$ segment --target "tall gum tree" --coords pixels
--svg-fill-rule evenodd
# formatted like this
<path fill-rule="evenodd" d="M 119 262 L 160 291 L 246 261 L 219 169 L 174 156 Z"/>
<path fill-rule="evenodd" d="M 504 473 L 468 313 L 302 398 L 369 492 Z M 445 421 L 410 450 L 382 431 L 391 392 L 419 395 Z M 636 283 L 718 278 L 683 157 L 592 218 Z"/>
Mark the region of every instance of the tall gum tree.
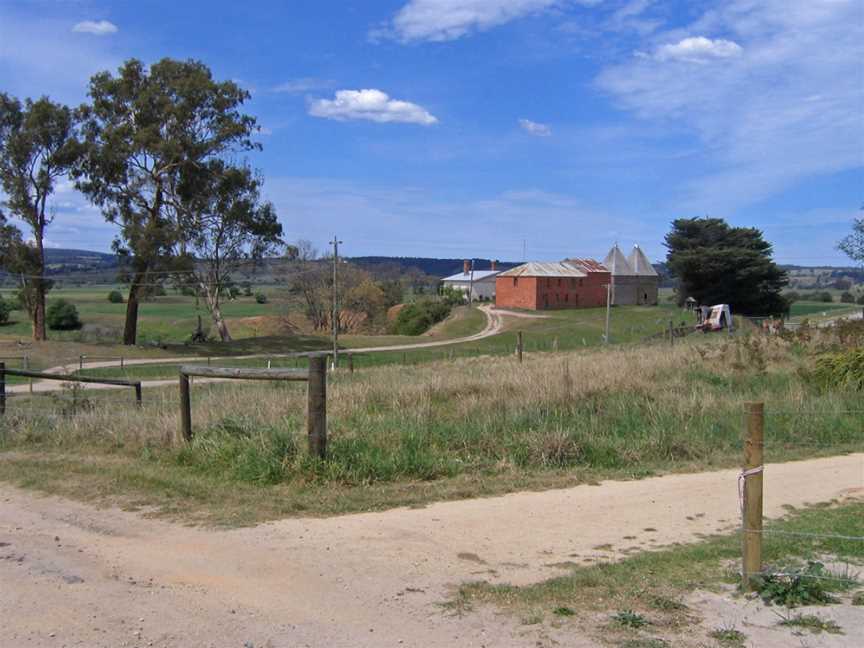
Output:
<path fill-rule="evenodd" d="M 102 209 L 105 219 L 119 226 L 115 249 L 124 251 L 128 262 L 129 291 L 122 343 L 130 345 L 136 344 L 139 304 L 147 284 L 160 276 L 159 271 L 171 269 L 171 255 L 182 235 L 179 217 L 183 209 L 178 193 L 181 168 L 205 166 L 209 161 L 225 154 L 261 148 L 250 139 L 257 128 L 255 119 L 239 111 L 251 95 L 231 81 L 216 82 L 206 64 L 196 61 L 179 61 L 165 58 L 149 67 L 133 58 L 119 68 L 116 76 L 104 71 L 92 77 L 89 88 L 90 103 L 81 107 L 85 152 L 76 177 L 78 189 Z"/>
<path fill-rule="evenodd" d="M 49 202 L 58 181 L 69 173 L 80 157 L 81 145 L 76 136 L 76 116 L 72 110 L 45 97 L 34 101 L 27 99 L 24 103 L 6 94 L 0 93 L 0 185 L 7 197 L 2 204 L 11 216 L 27 224 L 31 239 L 26 245 L 32 247 L 30 251 L 19 249 L 15 254 L 17 270 L 22 276 L 22 294 L 31 319 L 33 340 L 47 340 L 46 321 L 46 295 L 52 284 L 45 276 L 45 232 L 53 217 Z"/>
<path fill-rule="evenodd" d="M 261 180 L 250 168 L 229 165 L 220 160 L 214 160 L 204 167 L 186 167 L 180 187 L 180 193 L 184 208 L 181 215 L 183 255 L 191 257 L 189 264 L 196 286 L 203 297 L 222 341 L 231 341 L 231 335 L 221 309 L 222 299 L 234 273 L 259 261 L 265 256 L 276 252 L 284 245 L 281 239 L 282 229 L 271 203 L 260 201 Z"/>

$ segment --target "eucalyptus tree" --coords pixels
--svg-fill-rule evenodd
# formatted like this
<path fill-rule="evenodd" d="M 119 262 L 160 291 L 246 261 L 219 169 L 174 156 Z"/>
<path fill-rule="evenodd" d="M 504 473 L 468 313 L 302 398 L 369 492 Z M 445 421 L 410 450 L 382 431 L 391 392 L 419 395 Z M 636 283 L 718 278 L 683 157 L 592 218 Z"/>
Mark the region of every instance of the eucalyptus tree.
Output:
<path fill-rule="evenodd" d="M 838 249 L 845 253 L 849 258 L 863 266 L 864 266 L 864 218 L 856 218 L 853 222 L 852 232 L 842 239 L 838 244 Z"/>
<path fill-rule="evenodd" d="M 178 192 L 181 169 L 205 165 L 223 155 L 260 148 L 251 138 L 257 128 L 255 119 L 241 112 L 242 105 L 250 98 L 250 94 L 231 81 L 215 82 L 208 66 L 198 61 L 179 61 L 166 58 L 148 67 L 136 59 L 128 60 L 115 75 L 105 71 L 92 77 L 89 88 L 90 103 L 82 107 L 85 154 L 78 170 L 76 186 L 101 209 L 107 221 L 120 226 L 114 248 L 128 259 L 129 290 L 123 338 L 124 344 L 136 344 L 139 302 L 148 284 L 160 281 L 165 272 L 173 269 L 171 256 L 182 236 L 179 216 L 183 209 Z"/>
<path fill-rule="evenodd" d="M 282 228 L 272 204 L 261 200 L 260 193 L 263 180 L 248 167 L 231 165 L 217 159 L 203 166 L 186 166 L 182 174 L 179 194 L 183 208 L 180 215 L 182 255 L 189 258 L 196 287 L 203 298 L 222 341 L 228 341 L 232 339 L 221 310 L 222 299 L 232 284 L 232 275 L 280 249 L 284 244 L 281 238 Z"/>
<path fill-rule="evenodd" d="M 79 159 L 82 147 L 76 136 L 76 115 L 70 108 L 44 97 L 34 101 L 27 99 L 24 103 L 4 93 L 0 93 L 0 183 L 6 198 L 2 204 L 9 215 L 25 223 L 29 227 L 30 242 L 18 242 L 18 249 L 14 251 L 14 266 L 22 277 L 21 293 L 31 319 L 34 340 L 46 340 L 46 295 L 52 284 L 45 276 L 45 231 L 54 218 L 49 200 L 61 178 L 67 175 Z M 7 263 L 7 270 L 11 268 L 11 257 Z"/>

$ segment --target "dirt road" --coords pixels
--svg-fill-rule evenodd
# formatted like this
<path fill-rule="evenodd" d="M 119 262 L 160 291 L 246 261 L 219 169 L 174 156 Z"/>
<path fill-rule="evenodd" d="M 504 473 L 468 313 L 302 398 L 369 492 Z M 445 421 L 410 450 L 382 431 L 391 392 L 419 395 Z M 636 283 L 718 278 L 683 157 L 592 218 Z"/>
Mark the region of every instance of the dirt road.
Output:
<path fill-rule="evenodd" d="M 462 616 L 449 615 L 437 604 L 446 599 L 452 586 L 470 580 L 528 583 L 561 573 L 560 563 L 611 559 L 630 547 L 648 548 L 697 539 L 698 535 L 735 527 L 737 518 L 736 470 L 670 476 L 492 498 L 435 504 L 427 507 L 320 519 L 289 519 L 245 529 L 215 530 L 185 527 L 116 510 L 100 510 L 56 498 L 44 498 L 0 484 L 0 646 L 132 647 L 367 647 L 536 646 L 544 631 L 485 609 Z M 799 505 L 864 494 L 864 453 L 840 457 L 766 466 L 766 516 L 781 516 L 784 504 Z M 589 640 L 565 633 L 556 637 L 560 645 L 593 647 Z M 610 552 L 596 549 L 611 544 Z"/>
<path fill-rule="evenodd" d="M 499 334 L 503 327 L 502 317 L 491 306 L 485 305 L 478 308 L 486 315 L 487 323 L 481 332 L 466 337 L 402 345 L 357 348 L 349 350 L 353 354 L 365 354 L 377 352 L 400 351 L 439 347 L 476 341 Z M 239 356 L 212 357 L 139 358 L 124 359 L 124 366 L 139 365 L 166 365 L 183 363 L 190 364 L 212 361 L 228 360 L 265 359 L 305 356 L 309 353 L 291 353 L 287 354 L 259 354 Z M 43 380 L 34 382 L 31 391 L 41 393 L 63 390 L 62 384 L 56 381 Z M 82 365 L 78 363 L 49 367 L 44 373 L 62 374 L 76 372 Z M 120 360 L 108 360 L 83 363 L 83 368 L 88 369 L 120 367 Z M 157 379 L 142 381 L 142 387 L 158 387 L 177 384 L 177 378 L 170 379 Z M 29 385 L 21 384 L 7 387 L 7 393 L 28 393 L 31 389 Z M 92 384 L 86 384 L 86 389 L 129 389 L 123 386 Z M 196 383 L 221 382 L 221 379 L 197 378 Z"/>

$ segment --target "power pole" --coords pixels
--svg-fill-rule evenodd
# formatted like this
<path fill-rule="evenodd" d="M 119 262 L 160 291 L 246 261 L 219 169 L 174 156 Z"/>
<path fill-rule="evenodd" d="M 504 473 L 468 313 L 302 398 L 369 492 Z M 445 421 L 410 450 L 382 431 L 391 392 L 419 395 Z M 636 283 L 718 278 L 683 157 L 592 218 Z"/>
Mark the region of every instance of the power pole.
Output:
<path fill-rule="evenodd" d="M 338 264 L 338 246 L 343 243 L 335 234 L 333 239 L 330 243 L 333 247 L 333 277 L 332 300 L 331 333 L 332 331 L 333 365 L 334 370 L 338 365 L 338 331 L 339 327 L 338 312 L 338 299 L 337 280 L 338 276 L 337 272 Z"/>
<path fill-rule="evenodd" d="M 469 298 L 468 303 L 470 309 L 473 304 L 473 287 L 474 265 L 474 259 L 471 259 L 470 271 L 469 280 L 469 292 L 468 294 Z"/>

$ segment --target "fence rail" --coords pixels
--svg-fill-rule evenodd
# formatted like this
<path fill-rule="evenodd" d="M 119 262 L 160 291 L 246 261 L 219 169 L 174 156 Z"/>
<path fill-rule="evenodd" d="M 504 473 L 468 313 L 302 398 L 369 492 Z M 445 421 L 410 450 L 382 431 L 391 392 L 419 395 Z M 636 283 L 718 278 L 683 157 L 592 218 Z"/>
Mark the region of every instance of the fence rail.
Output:
<path fill-rule="evenodd" d="M 5 362 L 0 361 L 0 416 L 6 413 L 6 376 L 15 376 L 76 383 L 102 384 L 116 386 L 132 387 L 135 392 L 136 404 L 140 406 L 142 402 L 142 386 L 141 381 L 92 377 L 87 377 L 76 375 L 48 373 L 6 368 Z"/>
<path fill-rule="evenodd" d="M 308 385 L 307 408 L 307 430 L 309 454 L 322 459 L 326 457 L 327 441 L 326 410 L 327 353 L 309 356 L 309 369 L 286 369 L 200 366 L 192 365 L 181 365 L 179 370 L 180 414 L 180 432 L 183 439 L 188 442 L 193 438 L 191 411 L 191 391 L 190 378 L 194 376 L 230 380 L 305 381 Z"/>

